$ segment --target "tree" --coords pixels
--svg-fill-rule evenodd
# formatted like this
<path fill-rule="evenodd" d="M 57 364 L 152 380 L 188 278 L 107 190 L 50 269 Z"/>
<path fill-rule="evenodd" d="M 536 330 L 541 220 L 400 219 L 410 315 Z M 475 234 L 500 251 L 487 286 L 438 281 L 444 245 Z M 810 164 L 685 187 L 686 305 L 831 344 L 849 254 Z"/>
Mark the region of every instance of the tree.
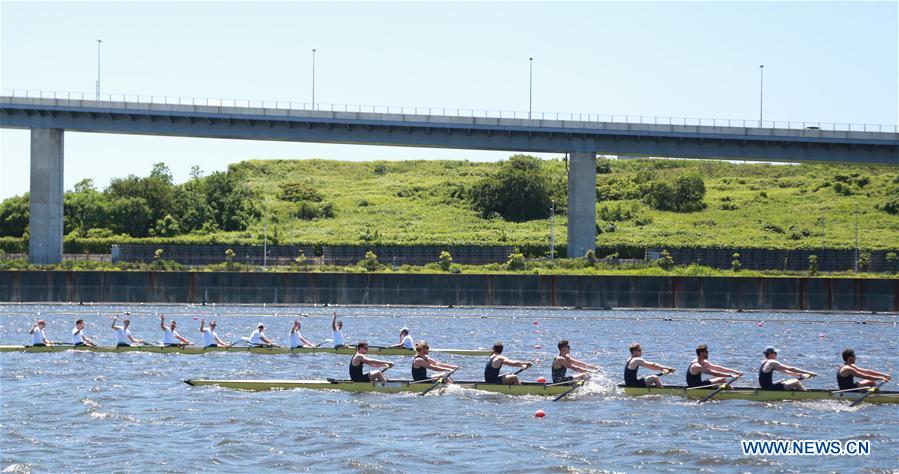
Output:
<path fill-rule="evenodd" d="M 171 185 L 173 182 L 173 175 L 169 167 L 165 163 L 161 162 L 158 162 L 154 164 L 150 174 L 150 178 L 154 178 L 159 180 L 167 184 Z"/>
<path fill-rule="evenodd" d="M 543 172 L 540 160 L 531 156 L 517 155 L 502 163 L 497 173 L 483 179 L 473 187 L 471 198 L 475 207 L 483 217 L 487 218 L 495 213 L 510 221 L 521 222 L 548 217 L 551 200 L 549 181 Z"/>
<path fill-rule="evenodd" d="M 684 175 L 678 177 L 672 182 L 655 180 L 649 183 L 646 188 L 644 199 L 650 207 L 655 209 L 679 212 L 688 212 L 699 211 L 705 207 L 703 199 L 707 190 L 701 177 L 697 175 Z"/>
<path fill-rule="evenodd" d="M 135 237 L 146 237 L 149 232 L 150 223 L 152 222 L 152 212 L 145 199 L 138 197 L 129 197 L 116 200 L 110 205 L 110 223 L 113 230 L 118 233 L 123 233 Z"/>
<path fill-rule="evenodd" d="M 888 270 L 894 274 L 897 270 L 897 263 L 899 263 L 899 255 L 895 252 L 888 252 L 885 257 L 887 262 Z"/>
<path fill-rule="evenodd" d="M 87 179 L 75 184 L 75 192 L 67 192 L 64 197 L 64 230 L 66 234 L 75 231 L 82 235 L 95 228 L 104 228 L 110 226 L 109 209 L 110 204 L 107 197 L 93 188 L 91 180 Z"/>
<path fill-rule="evenodd" d="M 189 173 L 191 180 L 196 181 L 197 181 L 202 177 L 203 173 L 203 172 L 198 165 L 193 165 L 191 168 Z"/>
<path fill-rule="evenodd" d="M 21 196 L 15 196 L 7 199 L 0 203 L 0 236 L 6 236 L 19 237 L 24 235 L 29 224 L 30 211 L 29 202 L 29 194 L 26 193 Z"/>
<path fill-rule="evenodd" d="M 180 228 L 177 221 L 168 213 L 164 218 L 157 221 L 153 229 L 151 229 L 151 234 L 158 237 L 172 237 L 180 233 Z"/>
<path fill-rule="evenodd" d="M 173 212 L 172 207 L 175 188 L 171 183 L 170 174 L 162 164 L 163 169 L 158 169 L 158 163 L 149 177 L 143 178 L 133 175 L 119 179 L 113 179 L 105 192 L 112 201 L 128 198 L 142 198 L 151 210 L 151 221 L 154 222 Z"/>
<path fill-rule="evenodd" d="M 215 172 L 209 175 L 205 180 L 206 195 L 207 201 L 213 212 L 213 217 L 218 227 L 222 230 L 228 231 L 245 230 L 252 219 L 259 217 L 261 213 L 253 202 L 254 194 L 238 182 L 236 176 L 232 173 Z"/>
<path fill-rule="evenodd" d="M 202 229 L 204 225 L 210 222 L 214 224 L 214 214 L 213 210 L 208 203 L 205 194 L 198 190 L 198 186 L 189 186 L 186 184 L 176 188 L 173 200 L 173 212 L 172 216 L 179 222 L 181 232 L 190 232 Z"/>

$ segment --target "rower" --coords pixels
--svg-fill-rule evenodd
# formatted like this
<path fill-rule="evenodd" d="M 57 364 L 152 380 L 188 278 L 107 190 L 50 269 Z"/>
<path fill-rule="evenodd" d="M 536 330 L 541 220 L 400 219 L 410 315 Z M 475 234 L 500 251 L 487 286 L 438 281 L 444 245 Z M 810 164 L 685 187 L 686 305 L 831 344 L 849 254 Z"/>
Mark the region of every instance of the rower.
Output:
<path fill-rule="evenodd" d="M 301 347 L 306 347 L 311 348 L 316 346 L 303 337 L 300 331 L 301 327 L 301 324 L 299 320 L 295 320 L 292 327 L 290 331 L 289 342 L 289 348 L 294 349 Z"/>
<path fill-rule="evenodd" d="M 119 320 L 116 315 L 113 319 L 111 327 L 116 333 L 116 341 L 117 339 L 116 347 L 130 347 L 132 343 L 137 344 L 144 344 L 144 341 L 133 337 L 129 328 L 130 324 L 130 320 L 127 319 L 123 320 L 123 325 L 119 326 L 115 323 Z"/>
<path fill-rule="evenodd" d="M 891 375 L 868 369 L 863 369 L 855 365 L 856 361 L 856 357 L 853 349 L 845 349 L 842 353 L 843 363 L 838 370 L 837 375 L 838 386 L 840 390 L 849 390 L 857 388 L 871 387 L 875 386 L 877 380 L 886 381 L 891 380 Z M 854 377 L 866 379 L 855 383 Z"/>
<path fill-rule="evenodd" d="M 332 325 L 331 323 L 333 334 L 333 348 L 340 348 L 345 346 L 344 337 L 342 331 L 343 326 L 343 322 L 336 319 L 336 312 L 334 310 L 332 318 Z"/>
<path fill-rule="evenodd" d="M 249 344 L 252 346 L 258 346 L 271 347 L 276 346 L 280 347 L 265 336 L 264 331 L 264 326 L 261 322 L 257 324 L 257 328 L 251 335 L 249 339 Z"/>
<path fill-rule="evenodd" d="M 74 347 L 85 346 L 96 347 L 95 342 L 83 335 L 83 330 L 85 326 L 83 319 L 80 319 L 75 322 L 75 326 L 72 331 L 73 341 L 72 343 Z"/>
<path fill-rule="evenodd" d="M 376 382 L 374 381 L 386 382 L 386 378 L 382 372 L 378 370 L 374 370 L 368 373 L 363 373 L 363 365 L 368 365 L 374 367 L 382 367 L 389 368 L 395 365 L 390 362 L 372 358 L 365 356 L 368 352 L 368 343 L 365 341 L 360 341 L 356 346 L 356 352 L 352 358 L 349 367 L 349 373 L 350 377 L 353 382 Z"/>
<path fill-rule="evenodd" d="M 571 381 L 589 379 L 589 372 L 597 370 L 598 367 L 573 358 L 570 354 L 571 350 L 569 341 L 563 339 L 558 344 L 559 355 L 554 358 L 551 369 L 552 379 L 552 383 L 561 383 Z M 566 375 L 569 368 L 579 373 L 572 376 Z"/>
<path fill-rule="evenodd" d="M 626 363 L 624 374 L 625 387 L 663 387 L 661 380 L 659 375 L 650 375 L 639 377 L 637 375 L 639 368 L 642 367 L 656 371 L 660 371 L 662 376 L 675 372 L 674 368 L 648 361 L 642 358 L 642 346 L 638 343 L 634 343 L 629 346 L 630 357 Z"/>
<path fill-rule="evenodd" d="M 28 333 L 32 335 L 32 346 L 38 347 L 47 346 L 52 346 L 53 344 L 46 337 L 44 330 L 46 325 L 45 321 L 41 319 L 34 323 L 34 324 Z"/>
<path fill-rule="evenodd" d="M 160 328 L 164 331 L 163 346 L 170 347 L 175 347 L 187 345 L 193 345 L 190 341 L 180 335 L 176 330 L 176 322 L 172 319 L 169 327 L 166 327 L 164 323 L 165 319 L 164 315 L 160 315 Z"/>
<path fill-rule="evenodd" d="M 521 383 L 516 374 L 499 374 L 503 365 L 507 366 L 527 368 L 532 366 L 532 362 L 513 360 L 501 355 L 504 348 L 503 342 L 496 342 L 493 346 L 492 353 L 485 367 L 484 374 L 485 382 L 489 384 L 495 384 L 516 385 Z"/>
<path fill-rule="evenodd" d="M 777 349 L 769 345 L 764 351 L 764 359 L 759 369 L 758 376 L 759 385 L 763 390 L 782 391 L 786 390 L 793 391 L 807 391 L 800 381 L 803 378 L 811 377 L 818 375 L 812 372 L 786 365 L 777 360 Z M 773 382 L 773 371 L 778 371 L 790 375 L 794 375 L 800 378 L 792 378 L 777 382 Z"/>
<path fill-rule="evenodd" d="M 203 336 L 204 340 L 204 348 L 217 347 L 228 347 L 229 345 L 218 337 L 215 331 L 217 324 L 215 320 L 211 321 L 207 329 L 205 325 L 205 319 L 201 319 L 201 323 L 199 329 Z"/>
<path fill-rule="evenodd" d="M 392 348 L 403 348 L 411 350 L 415 349 L 416 347 L 410 334 L 410 330 L 406 327 L 402 327 L 399 334 L 400 341 L 399 343 L 388 347 Z"/>
<path fill-rule="evenodd" d="M 459 366 L 449 364 L 445 364 L 437 361 L 428 356 L 429 352 L 429 346 L 427 342 L 423 341 L 419 341 L 415 346 L 417 354 L 413 360 L 411 372 L 414 381 L 431 380 L 440 379 L 446 377 L 450 371 L 458 369 Z M 441 370 L 447 372 L 438 372 L 429 377 L 427 373 L 428 369 L 433 370 Z M 446 378 L 447 382 L 452 383 L 452 379 Z"/>
<path fill-rule="evenodd" d="M 733 377 L 742 376 L 743 372 L 721 366 L 711 363 L 708 359 L 709 352 L 706 344 L 698 346 L 695 350 L 697 357 L 691 361 L 690 365 L 686 374 L 686 382 L 688 387 L 699 387 L 724 383 L 728 377 Z M 707 380 L 702 380 L 702 374 L 708 374 L 714 377 Z"/>

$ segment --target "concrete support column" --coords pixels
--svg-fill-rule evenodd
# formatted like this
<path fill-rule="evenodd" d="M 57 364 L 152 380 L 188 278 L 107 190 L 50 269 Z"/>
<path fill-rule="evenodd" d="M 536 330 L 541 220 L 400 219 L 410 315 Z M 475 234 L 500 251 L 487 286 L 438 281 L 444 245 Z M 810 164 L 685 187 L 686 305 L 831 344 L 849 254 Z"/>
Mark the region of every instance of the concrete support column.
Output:
<path fill-rule="evenodd" d="M 588 153 L 570 153 L 568 164 L 568 243 L 567 252 L 569 258 L 583 257 L 587 250 L 595 250 L 596 228 L 596 153 L 590 152 Z"/>
<path fill-rule="evenodd" d="M 30 171 L 30 218 L 29 261 L 34 264 L 60 263 L 62 259 L 63 243 L 64 152 L 63 129 L 47 129 L 31 128 Z"/>

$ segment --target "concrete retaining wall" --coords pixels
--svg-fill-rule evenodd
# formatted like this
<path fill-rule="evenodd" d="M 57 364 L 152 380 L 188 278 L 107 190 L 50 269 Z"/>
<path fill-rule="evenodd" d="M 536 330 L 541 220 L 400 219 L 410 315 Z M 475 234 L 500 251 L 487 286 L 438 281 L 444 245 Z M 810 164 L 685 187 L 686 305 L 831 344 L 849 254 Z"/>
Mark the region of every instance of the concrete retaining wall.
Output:
<path fill-rule="evenodd" d="M 355 304 L 545 306 L 659 308 L 699 308 L 874 311 L 899 311 L 899 279 L 684 277 L 581 276 L 405 274 L 181 272 L 0 271 L 0 302 L 92 302 L 302 304 Z"/>

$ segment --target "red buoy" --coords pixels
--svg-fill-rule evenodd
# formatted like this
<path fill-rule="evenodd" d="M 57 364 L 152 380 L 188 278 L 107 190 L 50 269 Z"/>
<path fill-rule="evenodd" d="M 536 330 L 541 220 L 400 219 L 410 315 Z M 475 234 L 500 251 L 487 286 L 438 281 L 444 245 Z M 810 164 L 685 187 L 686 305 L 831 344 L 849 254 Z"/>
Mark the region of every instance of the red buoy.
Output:
<path fill-rule="evenodd" d="M 537 384 L 538 383 L 546 383 L 546 379 L 544 377 L 540 377 L 536 379 Z"/>
<path fill-rule="evenodd" d="M 539 409 L 536 411 L 534 416 L 537 418 L 541 418 L 545 417 L 545 412 L 542 410 Z"/>

